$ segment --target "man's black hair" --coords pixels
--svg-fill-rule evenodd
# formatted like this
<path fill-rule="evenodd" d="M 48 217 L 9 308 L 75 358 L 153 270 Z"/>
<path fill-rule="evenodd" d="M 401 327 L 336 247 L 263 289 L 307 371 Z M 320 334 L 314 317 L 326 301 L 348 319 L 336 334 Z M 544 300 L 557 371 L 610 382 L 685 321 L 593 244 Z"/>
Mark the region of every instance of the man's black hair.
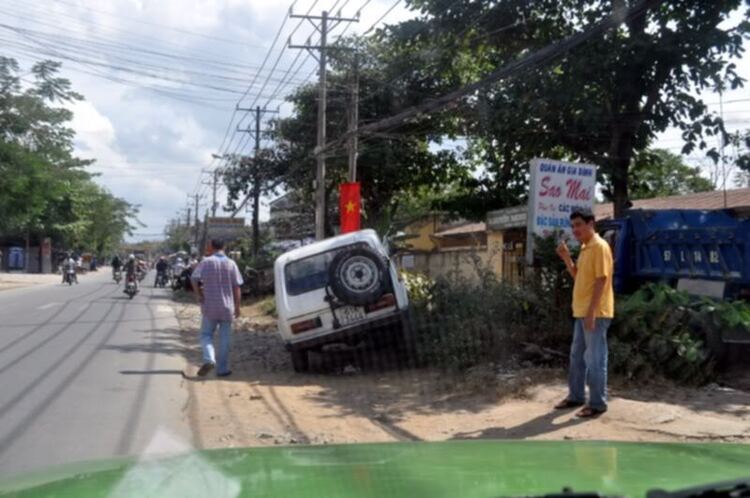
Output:
<path fill-rule="evenodd" d="M 587 209 L 583 209 L 579 208 L 574 210 L 570 215 L 570 219 L 572 220 L 576 218 L 580 218 L 587 223 L 595 221 L 595 216 L 591 211 Z"/>
<path fill-rule="evenodd" d="M 213 239 L 211 239 L 211 245 L 212 249 L 217 250 L 223 250 L 225 245 L 225 244 L 224 240 L 217 238 Z"/>

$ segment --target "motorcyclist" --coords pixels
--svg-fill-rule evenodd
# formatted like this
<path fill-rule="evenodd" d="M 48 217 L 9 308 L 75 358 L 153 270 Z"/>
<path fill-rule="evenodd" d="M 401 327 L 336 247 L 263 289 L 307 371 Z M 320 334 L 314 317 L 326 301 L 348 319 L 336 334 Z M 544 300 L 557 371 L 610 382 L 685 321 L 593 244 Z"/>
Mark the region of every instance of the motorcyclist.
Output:
<path fill-rule="evenodd" d="M 144 279 L 149 270 L 149 266 L 148 262 L 143 259 L 139 258 L 136 258 L 137 264 L 137 273 L 139 281 Z"/>
<path fill-rule="evenodd" d="M 122 266 L 122 262 L 118 254 L 115 254 L 111 261 L 112 270 L 113 274 L 113 278 L 116 273 L 121 271 Z"/>
<path fill-rule="evenodd" d="M 137 276 L 138 266 L 139 266 L 134 254 L 130 254 L 127 261 L 125 263 L 124 268 L 126 275 L 126 282 L 130 282 L 131 278 L 134 283 L 137 291 L 139 285 Z"/>
<path fill-rule="evenodd" d="M 177 277 L 181 276 L 183 269 L 184 271 L 185 265 L 183 259 L 180 257 L 178 257 L 175 262 L 173 266 L 173 274 Z"/>
<path fill-rule="evenodd" d="M 69 252 L 63 264 L 63 268 L 62 283 L 66 283 L 66 278 L 72 278 L 75 283 L 78 284 L 77 276 L 76 271 L 76 261 Z"/>
<path fill-rule="evenodd" d="M 154 285 L 156 287 L 158 282 L 160 278 L 167 279 L 167 271 L 169 266 L 164 256 L 161 256 L 155 266 L 156 272 L 157 272 Z"/>

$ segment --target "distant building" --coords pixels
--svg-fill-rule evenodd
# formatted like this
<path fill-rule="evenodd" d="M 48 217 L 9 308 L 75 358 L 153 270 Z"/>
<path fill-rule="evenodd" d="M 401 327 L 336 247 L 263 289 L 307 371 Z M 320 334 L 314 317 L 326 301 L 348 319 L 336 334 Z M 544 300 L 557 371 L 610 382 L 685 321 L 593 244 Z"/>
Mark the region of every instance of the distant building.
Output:
<path fill-rule="evenodd" d="M 468 275 L 472 274 L 471 260 L 475 260 L 477 256 L 505 279 L 516 282 L 523 276 L 525 264 L 527 209 L 524 205 L 487 212 L 486 222 L 461 222 L 450 225 L 440 224 L 439 219 L 432 215 L 411 223 L 404 230 L 407 249 L 398 255 L 400 266 L 404 269 L 426 273 L 433 276 L 455 271 Z M 743 215 L 750 216 L 750 187 L 725 191 L 713 191 L 632 201 L 632 209 L 699 209 L 710 210 L 726 208 L 732 209 Z M 613 203 L 601 203 L 594 206 L 594 212 L 598 221 L 614 217 Z"/>

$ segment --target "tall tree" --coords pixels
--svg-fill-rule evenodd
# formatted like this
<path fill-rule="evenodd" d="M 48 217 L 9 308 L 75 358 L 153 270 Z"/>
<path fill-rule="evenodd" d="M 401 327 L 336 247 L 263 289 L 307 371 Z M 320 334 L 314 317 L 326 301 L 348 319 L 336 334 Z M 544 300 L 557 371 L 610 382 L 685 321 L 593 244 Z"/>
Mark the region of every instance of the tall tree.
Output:
<path fill-rule="evenodd" d="M 258 258 L 261 243 L 260 224 L 260 197 L 275 194 L 285 175 L 289 164 L 284 155 L 282 149 L 262 148 L 254 157 L 242 156 L 232 157 L 228 167 L 224 172 L 224 182 L 228 190 L 228 209 L 233 210 L 238 208 L 237 201 L 244 196 L 244 202 L 251 202 L 252 210 L 252 254 L 254 259 Z"/>
<path fill-rule="evenodd" d="M 400 199 L 419 187 L 438 189 L 466 174 L 466 168 L 459 162 L 455 151 L 437 150 L 434 146 L 445 137 L 430 124 L 431 119 L 427 117 L 412 122 L 400 128 L 397 133 L 381 133 L 362 137 L 359 147 L 357 180 L 361 182 L 365 226 L 376 226 L 387 220 L 398 207 Z M 358 47 L 359 92 L 361 96 L 359 110 L 359 122 L 368 122 L 389 116 L 406 106 L 413 105 L 432 90 L 412 85 L 412 80 L 403 70 L 402 59 L 395 58 L 389 46 L 375 39 L 364 41 L 352 40 Z M 289 188 L 310 192 L 315 170 L 314 150 L 316 138 L 317 86 L 311 85 L 300 88 L 290 99 L 294 107 L 294 116 L 276 121 L 274 136 L 288 163 L 285 182 Z M 354 60 L 348 51 L 333 52 L 329 83 L 330 87 L 327 116 L 327 136 L 334 137 L 344 134 L 348 127 L 347 118 Z M 327 153 L 327 189 L 329 202 L 335 195 L 338 184 L 347 180 L 347 155 L 345 146 Z"/>
<path fill-rule="evenodd" d="M 49 60 L 37 63 L 31 67 L 32 83 L 26 87 L 22 86 L 19 63 L 12 59 L 0 56 L 0 214 L 0 234 L 29 237 L 33 235 L 51 236 L 60 245 L 102 253 L 113 249 L 132 229 L 131 223 L 137 217 L 137 207 L 117 198 L 94 182 L 92 175 L 85 171 L 85 167 L 94 161 L 75 157 L 73 144 L 74 132 L 68 126 L 73 113 L 62 105 L 83 98 L 71 89 L 70 82 L 58 76 L 60 64 Z"/>
<path fill-rule="evenodd" d="M 711 180 L 702 176 L 701 169 L 685 164 L 680 156 L 663 149 L 651 149 L 637 153 L 630 168 L 629 181 L 629 191 L 631 199 L 640 199 L 669 196 L 700 192 L 712 191 L 714 186 Z M 604 182 L 603 193 L 609 201 L 612 197 L 611 184 Z"/>
<path fill-rule="evenodd" d="M 611 184 L 616 214 L 620 214 L 629 199 L 629 170 L 638 151 L 645 150 L 658 133 L 671 126 L 681 128 L 685 154 L 701 148 L 715 159 L 720 153 L 707 145 L 706 137 L 725 132 L 720 117 L 710 111 L 702 97 L 708 91 L 742 86 L 743 81 L 730 60 L 741 56 L 750 25 L 745 20 L 733 27 L 724 27 L 731 14 L 744 6 L 742 0 L 667 0 L 638 18 L 559 57 L 552 65 L 527 71 L 466 98 L 452 113 L 449 121 L 455 125 L 454 133 L 468 135 L 469 150 L 477 161 L 485 163 L 485 175 L 474 183 L 468 202 L 477 194 L 501 204 L 524 189 L 528 158 L 541 155 L 581 160 L 599 165 L 602 178 Z M 444 0 L 410 0 L 410 5 L 422 13 L 421 19 L 392 28 L 388 34 L 418 56 L 433 54 L 432 77 L 451 86 L 466 83 L 524 53 L 544 47 L 634 5 L 637 0 L 509 0 L 457 3 Z"/>

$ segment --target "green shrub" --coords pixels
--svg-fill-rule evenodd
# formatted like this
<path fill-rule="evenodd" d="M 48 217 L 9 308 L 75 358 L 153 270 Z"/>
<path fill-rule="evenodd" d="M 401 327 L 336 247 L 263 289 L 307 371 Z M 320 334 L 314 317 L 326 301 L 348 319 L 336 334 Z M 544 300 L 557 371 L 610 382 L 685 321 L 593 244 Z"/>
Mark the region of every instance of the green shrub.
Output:
<path fill-rule="evenodd" d="M 424 274 L 404 271 L 401 271 L 401 277 L 407 292 L 411 306 L 419 308 L 425 308 L 429 307 L 432 297 L 432 292 L 435 282 Z"/>
<path fill-rule="evenodd" d="M 515 286 L 500 280 L 488 266 L 476 258 L 474 262 L 475 276 L 471 278 L 455 273 L 432 280 L 423 275 L 405 274 L 403 278 L 411 301 L 419 354 L 422 362 L 445 369 L 461 371 L 476 365 L 490 361 L 504 361 L 521 350 L 523 342 L 533 342 L 543 346 L 557 348 L 563 340 L 566 348 L 569 343 L 570 333 L 569 306 L 562 309 L 553 302 L 552 295 L 530 285 Z"/>
<path fill-rule="evenodd" d="M 271 296 L 271 297 L 266 298 L 259 304 L 259 308 L 261 312 L 265 315 L 271 316 L 273 317 L 277 317 L 277 314 L 275 297 Z"/>
<path fill-rule="evenodd" d="M 701 384 L 713 380 L 721 363 L 721 331 L 732 330 L 746 333 L 750 328 L 750 306 L 743 302 L 724 302 L 695 297 L 662 284 L 647 284 L 630 296 L 618 301 L 615 321 L 610 332 L 610 363 L 612 371 L 621 373 L 631 379 L 650 378 L 658 374 L 682 383 Z"/>

